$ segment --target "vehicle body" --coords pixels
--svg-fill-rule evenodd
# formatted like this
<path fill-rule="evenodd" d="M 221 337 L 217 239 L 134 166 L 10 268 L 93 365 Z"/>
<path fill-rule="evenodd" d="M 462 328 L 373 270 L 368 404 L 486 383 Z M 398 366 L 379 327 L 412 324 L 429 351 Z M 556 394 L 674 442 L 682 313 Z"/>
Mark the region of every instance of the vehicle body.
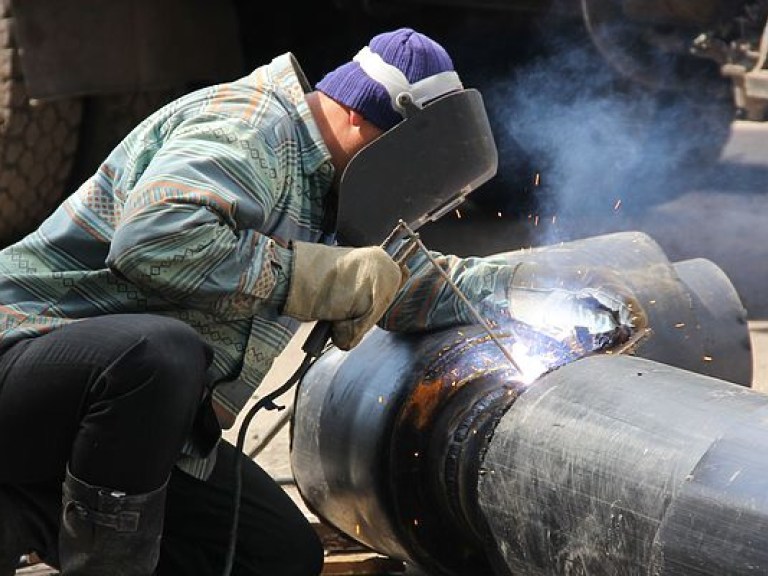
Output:
<path fill-rule="evenodd" d="M 199 86 L 235 78 L 282 51 L 294 51 L 311 81 L 329 66 L 349 57 L 371 34 L 388 26 L 407 25 L 417 27 L 441 40 L 451 52 L 466 82 L 482 89 L 544 51 L 538 37 L 565 35 L 576 29 L 596 46 L 604 69 L 614 69 L 648 91 L 659 94 L 659 102 L 688 97 L 698 116 L 708 117 L 712 134 L 695 152 L 719 152 L 734 110 L 751 119 L 763 120 L 767 94 L 760 43 L 768 2 L 744 0 L 345 0 L 317 0 L 297 10 L 290 2 L 272 6 L 268 17 L 254 0 L 67 0 L 2 0 L 0 7 L 0 78 L 0 163 L 0 242 L 7 245 L 32 229 L 67 194 L 92 173 L 100 160 L 135 123 L 172 97 Z M 529 174 L 541 168 L 511 161 L 509 167 L 500 166 L 500 187 L 524 187 Z M 499 146 L 509 158 L 532 156 L 535 152 L 522 150 L 514 138 L 500 134 Z M 657 107 L 646 117 L 637 116 L 642 126 L 653 126 Z M 733 78 L 735 101 L 722 79 L 722 72 Z M 643 128 L 645 140 L 654 141 L 653 129 Z M 693 49 L 703 58 L 690 56 Z M 698 83 L 704 77 L 706 90 Z"/>

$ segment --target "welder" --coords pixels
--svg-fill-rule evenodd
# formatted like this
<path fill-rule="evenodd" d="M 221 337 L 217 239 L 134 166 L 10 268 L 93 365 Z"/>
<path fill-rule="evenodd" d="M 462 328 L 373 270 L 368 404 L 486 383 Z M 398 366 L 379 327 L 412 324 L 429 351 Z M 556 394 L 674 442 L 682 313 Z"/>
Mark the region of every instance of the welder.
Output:
<path fill-rule="evenodd" d="M 38 229 L 0 254 L 0 576 L 12 575 L 20 555 L 32 551 L 66 575 L 187 575 L 220 573 L 228 542 L 234 459 L 242 459 L 242 506 L 233 573 L 272 576 L 318 574 L 324 561 L 320 541 L 296 505 L 262 469 L 221 438 L 221 430 L 232 425 L 302 321 L 330 321 L 334 345 L 352 349 L 378 320 L 390 330 L 418 330 L 471 322 L 470 312 L 423 257 L 402 265 L 373 243 L 340 246 L 336 236 L 340 180 L 352 159 L 363 161 L 371 145 L 403 136 L 409 110 L 427 114 L 435 101 L 465 91 L 447 53 L 437 42 L 410 28 L 379 33 L 350 61 L 327 73 L 312 90 L 292 53 L 283 54 L 239 80 L 194 91 L 165 106 L 137 126 L 96 170 Z M 471 301 L 480 306 L 505 307 L 511 268 L 498 262 L 434 255 Z M 389 181 L 395 203 L 400 181 L 425 165 L 393 164 L 370 175 L 380 185 Z M 445 138 L 453 123 L 444 121 L 431 149 L 450 152 L 461 138 Z M 436 169 L 430 178 L 439 185 L 444 172 Z"/>

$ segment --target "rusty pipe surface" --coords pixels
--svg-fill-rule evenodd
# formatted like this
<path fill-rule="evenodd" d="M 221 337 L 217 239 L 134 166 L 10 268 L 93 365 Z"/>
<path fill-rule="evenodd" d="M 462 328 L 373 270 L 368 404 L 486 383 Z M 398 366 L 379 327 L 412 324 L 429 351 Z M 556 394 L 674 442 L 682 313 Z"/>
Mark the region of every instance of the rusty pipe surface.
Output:
<path fill-rule="evenodd" d="M 298 391 L 292 433 L 291 459 L 296 483 L 306 503 L 318 516 L 355 539 L 383 553 L 422 566 L 431 573 L 453 575 L 506 574 L 504 527 L 493 523 L 484 505 L 492 501 L 480 491 L 495 492 L 491 484 L 481 482 L 491 469 L 503 468 L 501 460 L 488 461 L 495 444 L 505 441 L 499 427 L 544 379 L 582 362 L 585 356 L 613 351 L 618 342 L 563 340 L 516 321 L 497 325 L 495 335 L 515 353 L 523 374 L 512 368 L 487 334 L 475 326 L 418 335 L 396 335 L 376 329 L 352 352 L 329 349 L 308 372 Z M 591 289 L 591 294 L 622 293 L 642 308 L 642 324 L 650 333 L 633 347 L 634 354 L 700 371 L 708 371 L 744 384 L 751 368 L 751 356 L 741 336 L 748 335 L 742 306 L 726 277 L 712 264 L 701 260 L 672 265 L 654 242 L 642 234 L 622 233 L 531 251 L 505 253 L 498 257 L 519 267 L 511 288 L 511 301 L 535 319 L 534 309 L 544 288 Z M 635 409 L 642 410 L 644 400 L 636 398 Z M 714 355 L 707 361 L 700 357 L 705 350 Z M 731 338 L 717 339 L 723 329 Z"/>

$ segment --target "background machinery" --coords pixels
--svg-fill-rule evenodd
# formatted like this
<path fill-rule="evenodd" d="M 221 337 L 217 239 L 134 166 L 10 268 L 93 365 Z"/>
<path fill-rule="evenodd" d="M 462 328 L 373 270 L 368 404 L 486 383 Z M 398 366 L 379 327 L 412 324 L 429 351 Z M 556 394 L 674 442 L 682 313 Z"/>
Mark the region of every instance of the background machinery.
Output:
<path fill-rule="evenodd" d="M 673 186 L 671 174 L 687 161 L 704 162 L 719 154 L 734 115 L 763 121 L 767 93 L 764 67 L 768 45 L 762 41 L 768 9 L 766 0 L 320 0 L 297 7 L 289 2 L 272 5 L 268 14 L 254 0 L 69 0 L 1 0 L 0 15 L 0 242 L 11 243 L 37 225 L 63 197 L 88 177 L 114 144 L 145 116 L 169 99 L 202 85 L 235 78 L 282 51 L 294 51 L 312 81 L 324 70 L 351 56 L 371 35 L 389 26 L 416 26 L 447 45 L 467 85 L 479 88 L 485 97 L 501 154 L 499 176 L 472 197 L 473 204 L 485 209 L 524 212 L 534 203 L 546 204 L 546 194 L 530 195 L 532 187 L 558 186 L 556 175 L 569 167 L 552 143 L 543 120 L 555 119 L 559 126 L 578 124 L 566 111 L 584 118 L 576 103 L 592 101 L 592 112 L 614 134 L 617 129 L 607 121 L 617 109 L 621 114 L 621 130 L 631 136 L 631 145 L 621 149 L 613 143 L 605 149 L 621 151 L 601 164 L 602 179 L 581 182 L 584 188 L 606 185 L 606 175 L 617 186 L 660 177 Z M 593 140 L 606 136 L 599 130 L 588 135 Z"/>

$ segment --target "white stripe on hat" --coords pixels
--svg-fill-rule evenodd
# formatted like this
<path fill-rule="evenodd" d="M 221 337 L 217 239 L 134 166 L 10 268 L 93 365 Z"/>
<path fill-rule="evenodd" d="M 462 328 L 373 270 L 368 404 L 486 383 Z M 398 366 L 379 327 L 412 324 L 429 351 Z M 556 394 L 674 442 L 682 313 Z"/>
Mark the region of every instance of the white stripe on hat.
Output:
<path fill-rule="evenodd" d="M 404 94 L 409 95 L 412 101 L 422 108 L 424 103 L 450 92 L 463 89 L 462 83 L 456 71 L 445 71 L 425 78 L 412 84 L 399 68 L 384 61 L 382 57 L 366 46 L 357 53 L 353 60 L 359 63 L 365 74 L 385 88 L 390 96 L 393 108 L 403 116 L 405 111 L 398 102 L 398 98 Z"/>

